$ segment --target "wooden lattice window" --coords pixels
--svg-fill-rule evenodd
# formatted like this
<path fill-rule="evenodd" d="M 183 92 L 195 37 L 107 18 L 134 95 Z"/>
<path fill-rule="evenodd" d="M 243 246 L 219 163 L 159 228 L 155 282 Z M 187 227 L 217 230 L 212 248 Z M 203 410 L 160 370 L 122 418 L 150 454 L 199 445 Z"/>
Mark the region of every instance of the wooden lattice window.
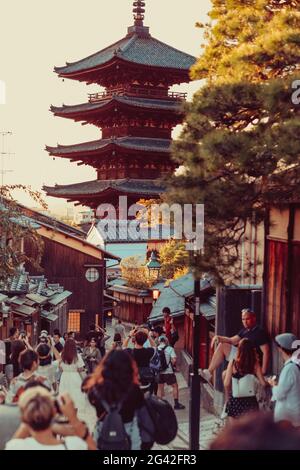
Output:
<path fill-rule="evenodd" d="M 69 311 L 68 320 L 68 331 L 80 332 L 80 318 L 81 312 L 77 311 Z"/>

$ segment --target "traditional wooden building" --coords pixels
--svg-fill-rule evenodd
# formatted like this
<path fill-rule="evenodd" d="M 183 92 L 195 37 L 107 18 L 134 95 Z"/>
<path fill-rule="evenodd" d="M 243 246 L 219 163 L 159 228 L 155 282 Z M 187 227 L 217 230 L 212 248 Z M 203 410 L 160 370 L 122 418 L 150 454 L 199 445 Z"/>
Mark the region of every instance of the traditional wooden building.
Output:
<path fill-rule="evenodd" d="M 157 181 L 163 176 L 173 172 L 175 165 L 170 156 L 171 135 L 173 127 L 182 122 L 183 114 L 182 104 L 186 97 L 185 93 L 169 91 L 172 85 L 190 81 L 189 69 L 195 63 L 195 58 L 168 45 L 152 37 L 148 27 L 144 26 L 144 2 L 139 0 L 134 2 L 134 25 L 129 28 L 126 36 L 112 45 L 86 58 L 62 67 L 54 67 L 59 77 L 98 85 L 106 89 L 102 92 L 90 94 L 88 102 L 73 106 L 51 107 L 51 111 L 57 116 L 93 125 L 102 130 L 102 137 L 95 141 L 71 145 L 60 145 L 46 148 L 51 156 L 65 158 L 80 165 L 89 165 L 96 169 L 96 180 L 67 185 L 58 185 L 44 188 L 48 195 L 61 198 L 96 209 L 101 203 L 111 203 L 118 209 L 119 195 L 127 196 L 129 205 L 142 198 L 147 199 L 155 198 L 164 191 L 164 186 Z M 127 214 L 121 214 L 123 219 L 127 219 Z"/>
<path fill-rule="evenodd" d="M 39 227 L 37 231 L 43 241 L 44 249 L 41 265 L 43 273 L 51 284 L 60 284 L 73 294 L 69 300 L 68 309 L 68 330 L 76 331 L 83 336 L 89 329 L 89 324 L 97 322 L 101 325 L 103 313 L 103 297 L 106 284 L 106 259 L 112 259 L 119 262 L 119 258 L 91 244 L 76 234 L 76 229 L 65 224 L 61 224 L 54 219 L 43 216 L 40 220 L 37 216 Z M 25 253 L 34 254 L 34 248 L 29 241 L 25 239 Z M 31 272 L 38 274 L 31 267 Z"/>
<path fill-rule="evenodd" d="M 47 330 L 51 335 L 55 327 L 65 332 L 67 330 L 68 314 L 68 298 L 73 294 L 58 284 L 49 284 L 44 276 L 31 276 L 21 267 L 19 271 L 5 283 L 1 286 L 0 301 L 1 305 L 0 312 L 0 340 L 8 337 L 10 327 L 15 326 L 21 331 L 25 331 L 30 337 L 32 346 L 38 345 L 39 332 L 43 329 Z"/>
<path fill-rule="evenodd" d="M 16 313 L 27 315 L 33 318 L 35 307 L 42 307 L 41 318 L 46 330 L 51 331 L 51 326 L 58 327 L 62 330 L 72 330 L 84 335 L 89 329 L 89 324 L 97 322 L 101 325 L 103 317 L 104 291 L 106 284 L 106 259 L 118 261 L 121 259 L 91 244 L 85 240 L 85 233 L 54 218 L 18 204 L 18 210 L 19 215 L 13 219 L 16 224 L 28 224 L 37 232 L 43 245 L 43 254 L 40 264 L 41 270 L 27 262 L 25 268 L 42 286 L 45 277 L 50 291 L 55 291 L 57 296 L 43 309 L 47 296 L 37 292 L 38 296 L 33 299 L 29 298 L 18 300 L 20 308 L 15 307 Z M 16 250 L 23 252 L 30 258 L 37 258 L 37 246 L 32 239 L 24 236 Z M 68 303 L 67 312 L 59 307 L 65 307 L 64 296 L 60 286 L 64 286 L 67 296 L 72 293 Z M 12 326 L 7 319 L 2 326 L 6 327 Z M 6 293 L 5 286 L 0 286 L 0 292 Z M 38 335 L 41 323 L 39 320 L 36 330 Z M 45 294 L 49 291 L 44 286 L 42 290 Z M 0 323 L 3 319 L 3 312 L 0 312 Z M 12 298 L 13 289 L 9 288 L 9 293 Z"/>
<path fill-rule="evenodd" d="M 300 338 L 300 203 L 291 203 L 279 208 L 274 207 L 270 209 L 269 218 L 269 223 L 267 228 L 266 237 L 265 273 L 264 280 L 264 319 L 265 325 L 272 337 L 283 332 L 290 331 Z M 277 372 L 278 366 L 278 358 L 276 354 L 273 354 L 273 371 Z"/>
<path fill-rule="evenodd" d="M 157 289 L 161 290 L 164 286 L 164 282 L 156 283 L 152 288 L 146 289 L 139 289 L 128 286 L 125 279 L 117 279 L 109 282 L 107 287 L 114 300 L 114 304 L 113 313 L 114 317 L 121 319 L 126 322 L 133 323 L 137 323 L 140 325 L 147 322 L 153 306 L 153 289 Z"/>

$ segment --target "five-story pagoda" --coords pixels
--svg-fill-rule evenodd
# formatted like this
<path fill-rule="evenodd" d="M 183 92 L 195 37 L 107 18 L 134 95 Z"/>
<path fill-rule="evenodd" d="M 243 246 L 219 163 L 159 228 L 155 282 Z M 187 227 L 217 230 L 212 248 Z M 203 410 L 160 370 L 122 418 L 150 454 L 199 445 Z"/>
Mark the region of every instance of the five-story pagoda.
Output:
<path fill-rule="evenodd" d="M 158 182 L 163 176 L 172 172 L 175 166 L 170 157 L 171 134 L 174 127 L 183 121 L 182 102 L 186 97 L 184 93 L 177 93 L 168 91 L 172 85 L 190 81 L 189 70 L 195 61 L 195 58 L 161 42 L 150 35 L 148 27 L 143 25 L 145 1 L 134 1 L 134 24 L 123 39 L 93 55 L 74 63 L 68 63 L 63 67 L 56 67 L 55 72 L 61 77 L 85 82 L 89 84 L 95 83 L 105 88 L 104 92 L 89 95 L 89 102 L 73 106 L 50 107 L 54 115 L 94 125 L 102 129 L 102 136 L 99 140 L 66 146 L 46 147 L 51 156 L 71 159 L 79 165 L 89 165 L 96 169 L 97 179 L 76 184 L 44 187 L 48 195 L 61 198 L 96 209 L 100 203 L 110 203 L 118 206 L 119 195 L 127 195 L 129 204 L 137 202 L 140 198 L 149 199 L 157 197 L 164 191 L 163 185 Z"/>

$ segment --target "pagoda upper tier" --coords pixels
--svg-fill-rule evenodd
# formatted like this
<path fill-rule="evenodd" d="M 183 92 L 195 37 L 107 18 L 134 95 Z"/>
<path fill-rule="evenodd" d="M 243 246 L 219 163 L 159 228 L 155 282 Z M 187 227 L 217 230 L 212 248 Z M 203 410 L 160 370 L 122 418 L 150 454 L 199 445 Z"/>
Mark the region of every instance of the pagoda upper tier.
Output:
<path fill-rule="evenodd" d="M 53 187 L 43 187 L 50 196 L 59 197 L 95 208 L 98 204 L 117 201 L 117 196 L 126 194 L 131 204 L 142 198 L 157 198 L 164 188 L 163 179 L 174 171 L 176 164 L 171 158 L 172 129 L 182 122 L 184 114 L 183 102 L 186 98 L 186 93 L 170 91 L 170 85 L 190 81 L 189 70 L 195 62 L 195 58 L 161 42 L 150 35 L 148 27 L 143 24 L 145 3 L 141 0 L 135 0 L 134 5 L 134 25 L 128 29 L 127 36 L 112 45 L 80 61 L 61 67 L 56 67 L 55 71 L 61 77 L 97 84 L 105 87 L 105 91 L 89 94 L 88 102 L 76 105 L 50 106 L 54 115 L 96 126 L 102 130 L 102 135 L 95 141 L 71 145 L 60 145 L 46 148 L 50 155 L 61 158 L 67 158 L 79 165 L 89 165 L 96 169 L 97 180 L 71 185 L 61 185 Z"/>
<path fill-rule="evenodd" d="M 50 187 L 44 186 L 44 190 L 51 195 L 59 198 L 63 198 L 70 202 L 78 203 L 96 210 L 101 203 L 108 202 L 118 208 L 118 200 L 119 196 L 127 196 L 129 205 L 141 199 L 146 199 L 157 198 L 165 191 L 165 185 L 154 180 L 126 178 L 125 179 L 109 180 L 95 180 L 76 184 L 64 185 L 55 185 L 55 187 Z"/>
<path fill-rule="evenodd" d="M 97 176 L 98 180 L 103 180 L 131 178 L 137 178 L 153 180 L 157 179 L 158 175 L 163 177 L 175 170 L 175 164 L 170 158 L 170 153 L 171 139 L 142 138 L 138 137 L 122 137 L 118 138 L 102 139 L 77 145 L 50 147 L 46 147 L 49 154 L 55 157 L 67 158 L 79 165 L 86 165 L 94 167 L 97 171 Z"/>
<path fill-rule="evenodd" d="M 62 67 L 55 67 L 55 72 L 61 77 L 85 82 L 89 84 L 94 83 L 108 88 L 113 87 L 121 83 L 133 81 L 142 82 L 148 81 L 157 86 L 168 86 L 190 81 L 189 70 L 195 62 L 195 58 L 190 55 L 176 49 L 154 38 L 150 35 L 148 27 L 134 25 L 128 29 L 128 34 L 123 38 L 112 45 L 88 57 L 73 63 L 68 63 Z"/>
<path fill-rule="evenodd" d="M 129 95 L 123 90 L 118 94 L 108 95 L 106 92 L 102 93 L 90 95 L 89 103 L 85 103 L 71 106 L 65 105 L 61 107 L 51 106 L 51 110 L 55 116 L 67 118 L 86 123 L 92 124 L 103 129 L 103 137 L 105 137 L 105 129 L 114 127 L 110 135 L 120 135 L 120 131 L 116 131 L 117 127 L 129 127 L 125 131 L 121 131 L 125 136 L 128 131 L 131 135 L 135 135 L 137 118 L 142 123 L 142 127 L 154 127 L 167 128 L 171 129 L 181 122 L 183 116 L 182 101 L 186 94 L 172 93 L 170 99 L 163 98 L 159 99 L 143 98 L 139 96 Z M 148 92 L 152 90 L 147 89 Z"/>

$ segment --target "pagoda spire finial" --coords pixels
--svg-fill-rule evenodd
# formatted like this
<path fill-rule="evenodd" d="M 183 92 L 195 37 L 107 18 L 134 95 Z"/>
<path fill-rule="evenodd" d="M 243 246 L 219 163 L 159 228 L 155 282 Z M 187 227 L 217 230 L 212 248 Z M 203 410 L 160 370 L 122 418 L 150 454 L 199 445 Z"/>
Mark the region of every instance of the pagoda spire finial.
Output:
<path fill-rule="evenodd" d="M 134 21 L 134 25 L 137 26 L 143 27 L 143 23 L 145 10 L 145 2 L 141 0 L 138 0 L 133 2 L 133 7 Z"/>

